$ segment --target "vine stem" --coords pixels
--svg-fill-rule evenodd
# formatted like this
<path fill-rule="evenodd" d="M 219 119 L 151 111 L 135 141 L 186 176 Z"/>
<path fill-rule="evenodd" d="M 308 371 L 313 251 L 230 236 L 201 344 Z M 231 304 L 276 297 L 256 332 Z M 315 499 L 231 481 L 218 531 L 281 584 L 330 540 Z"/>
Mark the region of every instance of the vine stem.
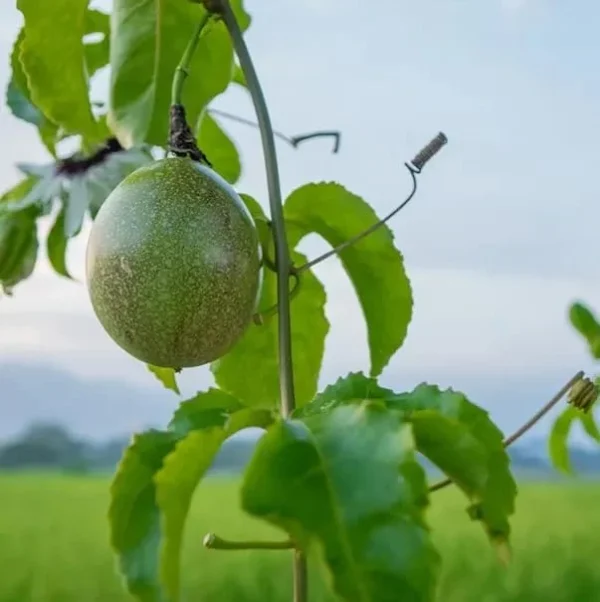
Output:
<path fill-rule="evenodd" d="M 291 338 L 291 322 L 289 280 L 291 265 L 283 214 L 282 201 L 274 133 L 264 95 L 252 59 L 233 11 L 228 0 L 219 0 L 218 4 L 222 18 L 228 30 L 251 96 L 257 117 L 264 154 L 272 226 L 274 230 L 275 246 L 275 260 L 277 271 L 278 337 L 279 374 L 282 417 L 287 417 L 293 412 L 295 404 Z M 306 559 L 302 553 L 295 552 L 293 566 L 294 590 L 293 602 L 307 602 L 307 574 Z"/>
<path fill-rule="evenodd" d="M 534 426 L 553 408 L 576 383 L 584 377 L 584 371 L 578 371 L 532 418 L 531 418 L 511 435 L 504 440 L 504 446 L 507 447 L 519 439 Z M 452 479 L 444 479 L 430 486 L 429 491 L 433 492 L 444 488 L 452 483 Z"/>
<path fill-rule="evenodd" d="M 189 73 L 190 64 L 200 39 L 202 31 L 207 24 L 211 17 L 211 13 L 207 10 L 199 22 L 194 33 L 190 39 L 186 48 L 176 69 L 172 84 L 171 99 L 171 105 L 182 105 L 182 95 L 183 85 Z"/>

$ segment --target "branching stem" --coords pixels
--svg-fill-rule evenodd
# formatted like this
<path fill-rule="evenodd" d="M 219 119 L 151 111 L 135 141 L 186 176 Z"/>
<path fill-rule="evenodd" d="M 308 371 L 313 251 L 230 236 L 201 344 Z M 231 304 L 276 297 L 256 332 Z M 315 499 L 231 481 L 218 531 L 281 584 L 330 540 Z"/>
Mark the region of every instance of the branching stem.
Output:
<path fill-rule="evenodd" d="M 203 540 L 204 547 L 215 550 L 239 551 L 244 550 L 285 550 L 294 549 L 294 544 L 290 541 L 273 542 L 269 541 L 232 541 L 226 540 L 213 533 L 208 533 Z"/>
<path fill-rule="evenodd" d="M 291 266 L 283 212 L 276 150 L 273 130 L 265 98 L 249 52 L 233 11 L 228 0 L 221 0 L 214 3 L 219 5 L 220 13 L 228 30 L 251 96 L 257 116 L 264 153 L 271 218 L 274 230 L 275 246 L 275 260 L 277 268 L 278 338 L 279 373 L 281 404 L 281 413 L 285 418 L 294 411 L 295 401 L 292 358 L 289 277 Z M 294 556 L 294 602 L 306 602 L 307 586 L 306 559 L 298 551 Z"/>
<path fill-rule="evenodd" d="M 527 432 L 556 405 L 575 384 L 584 377 L 584 371 L 579 371 L 529 420 L 512 434 L 503 441 L 506 448 L 523 436 Z M 429 487 L 429 491 L 433 492 L 444 488 L 452 483 L 452 479 L 444 479 Z"/>

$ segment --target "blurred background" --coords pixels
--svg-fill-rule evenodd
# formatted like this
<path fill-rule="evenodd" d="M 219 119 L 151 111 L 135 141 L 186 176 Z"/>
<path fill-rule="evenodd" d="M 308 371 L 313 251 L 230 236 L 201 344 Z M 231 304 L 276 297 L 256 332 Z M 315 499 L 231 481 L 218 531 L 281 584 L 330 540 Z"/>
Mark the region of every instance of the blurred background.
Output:
<path fill-rule="evenodd" d="M 418 196 L 391 224 L 414 288 L 415 308 L 406 343 L 384 371 L 383 385 L 406 390 L 425 380 L 461 390 L 489 411 L 504 433 L 513 431 L 580 369 L 595 373 L 584 344 L 567 322 L 567 306 L 578 298 L 600 308 L 597 249 L 600 185 L 596 173 L 600 132 L 600 78 L 597 67 L 600 6 L 590 0 L 568 5 L 546 0 L 381 1 L 367 11 L 358 0 L 288 0 L 268 3 L 246 2 L 254 21 L 247 35 L 277 129 L 291 135 L 319 129 L 342 131 L 341 153 L 331 155 L 330 140 L 308 143 L 299 150 L 279 146 L 284 194 L 308 181 L 335 180 L 366 199 L 383 216 L 407 194 L 410 182 L 402 164 L 441 129 L 450 142 L 421 175 Z M 76 282 L 56 276 L 42 256 L 32 277 L 0 302 L 0 568 L 0 601 L 125 600 L 108 545 L 106 519 L 109 478 L 132 432 L 165 424 L 180 398 L 162 388 L 145 367 L 113 344 L 94 317 L 84 284 L 84 257 L 89 226 L 70 246 L 68 261 Z M 465 514 L 465 502 L 452 490 L 437 493 L 430 518 L 445 560 L 441 602 L 600 601 L 600 579 L 595 560 L 600 553 L 600 453 L 576 426 L 571 443 L 576 477 L 562 478 L 549 465 L 546 440 L 554 412 L 510 451 L 522 489 L 514 522 L 514 563 L 506 570 L 499 568 L 481 535 Z M 220 528 L 231 537 L 269 531 L 237 513 L 235 479 L 250 455 L 255 438 L 246 434 L 229 442 L 214 465 L 213 478 L 198 489 L 186 553 L 185 578 L 189 599 L 282 600 L 288 598 L 289 560 L 285 554 L 228 554 L 201 550 L 203 533 Z M 348 279 L 335 258 L 315 269 L 328 291 L 327 312 L 331 325 L 321 383 L 368 366 L 365 325 Z M 1 106 L 0 185 L 6 190 L 20 179 L 14 162 L 50 162 L 33 127 L 19 121 Z M 258 132 L 240 124 L 222 122 L 241 150 L 244 173 L 237 187 L 266 203 L 266 187 Z M 0 7 L 0 85 L 5 88 L 10 76 L 9 55 L 23 19 L 12 1 Z M 253 120 L 252 105 L 244 93 L 234 89 L 216 99 L 212 106 Z M 211 384 L 209 369 L 199 368 L 181 374 L 182 399 Z M 92 89 L 99 100 L 107 98 L 107 72 L 95 76 Z M 313 236 L 302 243 L 301 250 L 312 257 L 327 247 Z M 321 582 L 314 578 L 314 599 L 325 599 Z M 110 10 L 110 1 L 92 3 Z"/>

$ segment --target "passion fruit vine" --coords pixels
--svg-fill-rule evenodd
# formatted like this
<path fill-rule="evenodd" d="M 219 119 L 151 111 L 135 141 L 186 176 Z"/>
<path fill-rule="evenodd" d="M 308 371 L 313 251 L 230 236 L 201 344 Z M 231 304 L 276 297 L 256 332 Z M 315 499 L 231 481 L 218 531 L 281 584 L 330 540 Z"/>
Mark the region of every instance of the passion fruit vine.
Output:
<path fill-rule="evenodd" d="M 189 158 L 169 157 L 140 168 L 125 178 L 106 199 L 94 221 L 88 243 L 86 261 L 87 286 L 95 314 L 110 337 L 130 355 L 155 366 L 177 368 L 200 366 L 223 356 L 240 338 L 248 326 L 258 303 L 261 281 L 261 251 L 254 221 L 240 197 L 226 181 L 210 168 Z"/>

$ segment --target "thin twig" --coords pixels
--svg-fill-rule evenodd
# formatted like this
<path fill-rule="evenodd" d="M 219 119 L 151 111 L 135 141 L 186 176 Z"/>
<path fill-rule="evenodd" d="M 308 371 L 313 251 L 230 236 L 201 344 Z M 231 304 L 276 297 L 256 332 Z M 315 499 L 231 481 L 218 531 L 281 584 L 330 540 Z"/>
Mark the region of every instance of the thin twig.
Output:
<path fill-rule="evenodd" d="M 579 370 L 567 383 L 529 420 L 512 434 L 503 441 L 506 448 L 519 439 L 527 432 L 556 405 L 557 405 L 567 392 L 580 380 L 584 377 L 584 372 Z M 444 488 L 454 482 L 450 479 L 444 479 L 429 487 L 430 493 Z"/>
<path fill-rule="evenodd" d="M 213 533 L 209 533 L 204 538 L 203 543 L 204 547 L 214 550 L 233 550 L 237 551 L 244 550 L 285 550 L 294 549 L 294 544 L 290 541 L 275 542 L 265 541 L 232 541 L 226 540 Z"/>
<path fill-rule="evenodd" d="M 338 153 L 340 146 L 341 134 L 338 130 L 317 131 L 295 136 L 288 136 L 276 130 L 273 130 L 273 135 L 285 142 L 294 148 L 298 148 L 300 144 L 311 139 L 326 137 L 330 137 L 334 138 L 333 153 Z M 256 128 L 259 127 L 257 123 L 251 120 L 245 118 L 219 109 L 209 108 L 208 112 L 236 122 Z"/>

